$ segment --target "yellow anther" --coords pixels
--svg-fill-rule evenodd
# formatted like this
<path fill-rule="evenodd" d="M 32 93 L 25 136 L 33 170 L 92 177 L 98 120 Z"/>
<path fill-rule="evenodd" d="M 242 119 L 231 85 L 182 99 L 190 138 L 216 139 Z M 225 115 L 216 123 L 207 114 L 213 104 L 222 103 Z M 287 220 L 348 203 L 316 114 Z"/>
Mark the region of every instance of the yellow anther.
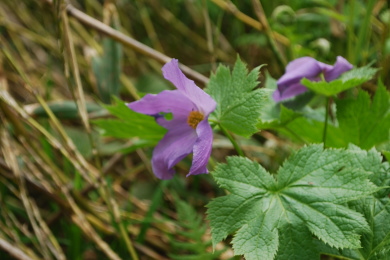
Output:
<path fill-rule="evenodd" d="M 187 121 L 188 125 L 195 129 L 201 120 L 202 121 L 204 119 L 204 115 L 201 112 L 197 111 L 191 111 L 189 114 Z"/>

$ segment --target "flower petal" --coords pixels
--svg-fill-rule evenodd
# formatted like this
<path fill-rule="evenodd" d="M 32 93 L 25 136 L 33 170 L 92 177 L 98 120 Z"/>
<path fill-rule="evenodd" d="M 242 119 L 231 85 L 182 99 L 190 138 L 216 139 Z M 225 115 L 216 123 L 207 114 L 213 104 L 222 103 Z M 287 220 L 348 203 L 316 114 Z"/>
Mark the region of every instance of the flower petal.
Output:
<path fill-rule="evenodd" d="M 313 58 L 309 57 L 303 57 L 292 61 L 287 65 L 285 74 L 277 81 L 278 87 L 281 86 L 289 87 L 292 84 L 300 82 L 301 79 L 304 78 L 312 79 L 317 77 L 324 69 L 328 68 L 326 64 L 319 62 Z"/>
<path fill-rule="evenodd" d="M 193 147 L 193 158 L 192 165 L 189 172 L 187 176 L 200 174 L 204 173 L 208 173 L 207 166 L 211 152 L 212 148 L 213 134 L 211 126 L 208 122 L 208 117 L 199 123 L 196 129 L 196 134 L 197 132 L 198 137 Z"/>
<path fill-rule="evenodd" d="M 159 124 L 165 128 L 170 129 L 176 125 L 186 123 L 189 113 L 196 108 L 194 104 L 185 96 L 181 92 L 177 90 L 172 90 L 170 91 L 166 90 L 156 95 L 150 94 L 145 95 L 142 99 L 137 101 L 133 102 L 127 104 L 128 107 L 136 112 L 148 115 L 151 115 L 156 117 Z M 173 113 L 173 119 L 168 121 L 163 117 L 162 113 Z"/>
<path fill-rule="evenodd" d="M 162 69 L 164 77 L 172 83 L 173 83 L 178 90 L 185 96 L 189 99 L 196 105 L 198 109 L 206 115 L 208 115 L 216 108 L 216 103 L 210 96 L 197 86 L 195 85 L 194 81 L 188 79 L 182 72 L 179 68 L 177 59 L 172 59 L 171 61 L 164 65 Z"/>
<path fill-rule="evenodd" d="M 173 129 L 168 131 L 166 135 L 160 141 L 155 148 L 153 152 L 152 163 L 153 172 L 158 178 L 163 179 L 171 179 L 175 172 L 173 168 L 177 163 L 185 157 L 192 152 L 193 146 L 197 139 L 196 131 L 189 126 L 185 124 L 186 125 L 180 125 Z"/>
<path fill-rule="evenodd" d="M 327 81 L 331 81 L 337 78 L 343 73 L 352 69 L 353 67 L 353 65 L 349 63 L 346 59 L 340 56 L 337 56 L 337 59 L 334 65 L 328 70 L 324 72 L 325 80 Z"/>
<path fill-rule="evenodd" d="M 273 93 L 273 99 L 276 101 L 274 102 L 279 102 L 284 100 L 287 99 L 294 97 L 307 91 L 307 88 L 301 84 L 300 83 L 296 83 L 290 85 L 286 88 L 282 90 L 279 88 Z"/>

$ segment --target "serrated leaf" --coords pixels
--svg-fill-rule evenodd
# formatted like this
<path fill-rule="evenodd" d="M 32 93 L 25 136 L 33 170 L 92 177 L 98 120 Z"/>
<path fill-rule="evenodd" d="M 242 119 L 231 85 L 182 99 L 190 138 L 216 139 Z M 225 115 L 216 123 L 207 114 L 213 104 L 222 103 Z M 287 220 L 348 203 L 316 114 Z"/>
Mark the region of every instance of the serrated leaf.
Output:
<path fill-rule="evenodd" d="M 368 223 L 370 228 L 369 232 L 365 232 L 361 238 L 362 247 L 355 249 L 345 249 L 339 252 L 330 252 L 334 255 L 339 255 L 351 259 L 380 260 L 389 259 L 390 247 L 390 200 L 388 196 L 389 192 L 388 189 L 382 189 L 381 191 L 367 197 L 352 201 L 348 203 L 349 207 L 361 213 L 365 218 Z M 384 187 L 388 186 L 390 178 L 390 165 L 386 162 L 381 164 L 381 156 L 373 149 L 366 152 L 367 156 L 362 160 L 356 158 L 354 162 L 361 165 L 367 170 L 371 172 L 370 179 L 374 181 L 378 185 L 376 186 Z M 322 251 L 333 251 L 329 248 Z M 356 150 L 356 146 L 351 148 Z"/>
<path fill-rule="evenodd" d="M 277 124 L 280 111 L 280 106 L 273 100 L 272 95 L 275 90 L 276 90 L 277 86 L 277 81 L 273 78 L 271 76 L 267 70 L 265 77 L 264 90 L 267 97 L 264 102 L 263 107 L 261 110 L 261 114 L 257 126 L 258 129 L 266 129 L 271 127 L 275 124 Z"/>
<path fill-rule="evenodd" d="M 387 197 L 379 199 L 378 198 L 370 197 L 371 198 L 362 199 L 351 203 L 353 207 L 364 215 L 369 224 L 370 228 L 370 232 L 366 233 L 362 238 L 362 248 L 356 249 L 359 254 L 364 256 L 364 259 L 371 260 L 379 260 L 386 259 L 385 257 L 389 255 L 390 247 L 390 199 Z"/>
<path fill-rule="evenodd" d="M 242 157 L 229 157 L 226 164 L 217 165 L 216 170 L 212 173 L 218 184 L 229 191 L 229 195 L 215 199 L 208 205 L 208 217 L 210 221 L 213 241 L 214 245 L 236 230 L 237 232 L 233 240 L 233 245 L 236 254 L 244 254 L 247 259 L 273 259 L 279 248 L 282 253 L 291 241 L 285 239 L 279 240 L 284 227 L 296 220 L 293 224 L 304 230 L 305 228 L 324 242 L 336 248 L 355 248 L 360 247 L 360 236 L 369 229 L 367 223 L 361 214 L 346 207 L 344 203 L 364 197 L 377 191 L 378 187 L 369 181 L 369 173 L 357 161 L 365 162 L 368 153 L 356 147 L 347 150 L 337 149 L 325 149 L 320 145 L 313 145 L 303 148 L 287 160 L 278 172 L 276 180 L 258 164 Z M 296 236 L 294 240 L 305 239 Z"/>
<path fill-rule="evenodd" d="M 351 70 L 347 72 L 342 74 L 342 75 L 339 79 L 328 82 L 324 81 L 314 82 L 309 80 L 305 78 L 301 80 L 301 83 L 309 89 L 319 94 L 326 96 L 332 96 L 337 94 L 348 89 L 358 86 L 372 78 L 378 70 L 367 66 L 363 67 L 357 68 Z"/>
<path fill-rule="evenodd" d="M 258 76 L 260 67 L 253 69 L 249 74 L 245 64 L 238 58 L 232 72 L 225 66 L 219 66 L 215 74 L 211 76 L 207 89 L 205 90 L 218 104 L 214 112 L 210 115 L 210 119 L 217 122 L 226 129 L 236 134 L 248 137 L 257 131 L 256 125 L 261 112 L 262 102 L 266 97 L 265 91 L 261 89 L 253 90 L 258 84 Z"/>
<path fill-rule="evenodd" d="M 290 222 L 285 224 L 280 228 L 284 231 L 280 233 L 280 244 L 285 246 L 279 248 L 277 254 L 276 259 L 280 260 L 301 259 L 308 259 L 312 260 L 319 259 L 319 255 L 318 240 L 314 239 L 309 230 L 306 226 L 300 222 L 302 221 L 292 214 L 289 214 L 288 218 L 290 219 Z"/>
<path fill-rule="evenodd" d="M 272 218 L 268 216 L 268 212 L 264 212 L 266 213 L 258 216 L 253 220 L 243 226 L 239 230 L 236 234 L 232 242 L 235 254 L 245 255 L 246 259 L 260 259 L 259 256 L 261 256 L 261 259 L 273 259 L 277 251 L 279 244 L 278 238 L 279 234 L 276 231 L 276 227 Z"/>
<path fill-rule="evenodd" d="M 153 145 L 154 144 L 161 139 L 167 130 L 160 126 L 155 122 L 154 118 L 149 116 L 134 112 L 125 105 L 125 103 L 115 98 L 117 104 L 110 106 L 108 105 L 104 107 L 111 113 L 119 119 L 102 119 L 94 120 L 93 123 L 98 126 L 103 130 L 103 135 L 108 136 L 120 138 L 130 138 L 137 137 L 141 139 L 149 141 L 153 141 Z"/>

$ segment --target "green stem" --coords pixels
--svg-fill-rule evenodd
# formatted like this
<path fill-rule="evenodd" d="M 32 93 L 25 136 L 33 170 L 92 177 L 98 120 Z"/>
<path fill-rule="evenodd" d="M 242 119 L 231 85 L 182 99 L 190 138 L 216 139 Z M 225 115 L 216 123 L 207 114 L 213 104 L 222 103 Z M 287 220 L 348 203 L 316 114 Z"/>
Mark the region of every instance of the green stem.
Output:
<path fill-rule="evenodd" d="M 121 235 L 125 242 L 126 246 L 129 251 L 132 260 L 137 260 L 139 259 L 132 242 L 128 236 L 128 232 L 125 227 L 123 221 L 120 221 L 119 224 L 119 228 Z"/>
<path fill-rule="evenodd" d="M 326 141 L 327 133 L 328 121 L 330 109 L 330 97 L 327 97 L 326 100 L 326 106 L 325 117 L 325 121 L 323 133 L 323 138 L 322 138 L 324 145 L 324 149 L 326 146 Z"/>
<path fill-rule="evenodd" d="M 238 155 L 243 157 L 245 156 L 243 151 L 242 150 L 239 146 L 235 139 L 232 136 L 220 123 L 219 126 L 220 127 L 222 131 L 225 135 L 230 141 L 235 149 L 237 151 Z"/>

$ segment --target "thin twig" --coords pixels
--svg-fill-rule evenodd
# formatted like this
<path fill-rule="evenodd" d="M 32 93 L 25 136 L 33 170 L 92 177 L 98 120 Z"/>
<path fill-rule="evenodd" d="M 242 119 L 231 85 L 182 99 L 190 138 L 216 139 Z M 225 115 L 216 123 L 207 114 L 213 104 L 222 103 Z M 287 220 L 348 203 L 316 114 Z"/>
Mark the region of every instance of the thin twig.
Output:
<path fill-rule="evenodd" d="M 287 61 L 285 57 L 281 55 L 281 51 L 278 47 L 276 42 L 275 35 L 270 26 L 267 19 L 263 8 L 261 4 L 260 0 L 252 0 L 252 4 L 254 8 L 255 13 L 263 27 L 269 41 L 271 47 L 281 66 L 284 67 L 287 65 Z"/>
<path fill-rule="evenodd" d="M 71 66 L 76 83 L 77 91 L 76 91 L 71 87 L 72 92 L 79 111 L 79 113 L 88 136 L 92 149 L 95 160 L 96 167 L 100 168 L 100 161 L 97 147 L 92 135 L 92 133 L 88 118 L 88 113 L 87 111 L 85 97 L 81 80 L 78 64 L 76 58 L 75 48 L 74 46 L 72 34 L 69 27 L 69 21 L 66 12 L 62 12 L 63 30 L 65 35 L 64 40 L 67 48 L 64 48 L 69 52 L 64 54 L 69 56 L 69 61 L 71 62 Z M 67 61 L 67 59 L 64 60 Z"/>
<path fill-rule="evenodd" d="M 221 0 L 210 0 L 224 10 L 229 12 L 235 16 L 238 19 L 248 25 L 260 31 L 264 30 L 264 28 L 262 24 L 254 19 L 241 12 L 231 1 Z M 290 42 L 289 39 L 282 35 L 276 32 L 273 32 L 275 40 L 286 46 L 290 46 Z"/>
<path fill-rule="evenodd" d="M 126 46 L 127 46 L 144 55 L 152 58 L 163 64 L 169 62 L 172 58 L 169 57 L 130 37 L 97 20 L 75 8 L 72 4 L 67 4 L 66 9 L 67 13 L 82 23 L 108 36 Z M 206 85 L 209 79 L 203 75 L 182 64 L 179 64 L 180 69 L 188 76 L 193 79 L 204 85 Z M 52 0 L 45 0 L 46 3 L 52 4 Z"/>
<path fill-rule="evenodd" d="M 17 259 L 22 260 L 34 260 L 34 259 L 25 254 L 25 253 L 18 248 L 14 246 L 5 240 L 1 237 L 0 238 L 0 248 L 1 248 Z"/>
<path fill-rule="evenodd" d="M 211 23 L 208 10 L 206 1 L 204 0 L 202 2 L 203 7 L 202 10 L 202 11 L 204 19 L 206 35 L 208 51 L 209 51 L 210 55 L 212 70 L 215 71 L 216 69 L 216 57 L 214 48 L 213 37 L 211 27 Z"/>

